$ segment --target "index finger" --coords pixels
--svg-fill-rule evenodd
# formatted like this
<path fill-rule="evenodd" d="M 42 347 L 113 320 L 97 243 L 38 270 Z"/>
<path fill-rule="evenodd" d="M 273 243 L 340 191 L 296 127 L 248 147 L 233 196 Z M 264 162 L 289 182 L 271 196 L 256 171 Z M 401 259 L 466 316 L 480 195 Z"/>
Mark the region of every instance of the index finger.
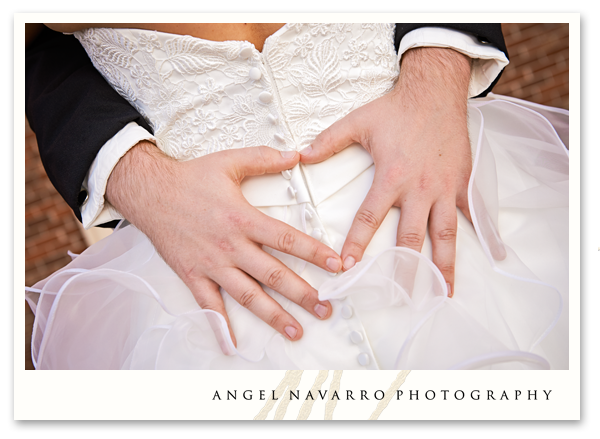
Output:
<path fill-rule="evenodd" d="M 257 210 L 253 226 L 249 231 L 248 236 L 252 241 L 262 244 L 277 250 L 297 257 L 313 264 L 323 269 L 333 273 L 339 272 L 342 267 L 341 257 L 332 249 L 314 238 L 303 233 L 289 225 L 268 216 Z"/>
<path fill-rule="evenodd" d="M 360 137 L 360 130 L 357 125 L 355 118 L 355 113 L 352 112 L 347 115 L 333 124 L 318 135 L 310 146 L 300 151 L 301 157 L 301 161 L 308 164 L 320 162 L 339 152 L 348 146 L 356 142 L 360 143 L 358 137 Z"/>
<path fill-rule="evenodd" d="M 344 270 L 348 270 L 354 266 L 356 262 L 361 260 L 367 247 L 392 206 L 393 206 L 395 197 L 394 193 L 380 184 L 374 182 L 365 199 L 359 209 L 355 217 L 343 247 L 341 254 Z"/>

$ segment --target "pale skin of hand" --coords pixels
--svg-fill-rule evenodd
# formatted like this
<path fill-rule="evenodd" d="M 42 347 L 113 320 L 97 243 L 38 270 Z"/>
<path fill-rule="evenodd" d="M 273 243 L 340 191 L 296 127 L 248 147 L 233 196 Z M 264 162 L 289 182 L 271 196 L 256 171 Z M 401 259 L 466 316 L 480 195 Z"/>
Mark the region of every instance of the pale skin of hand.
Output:
<path fill-rule="evenodd" d="M 143 141 L 130 150 L 117 164 L 109 179 L 106 194 L 107 200 L 151 240 L 161 256 L 190 289 L 201 308 L 216 311 L 225 317 L 235 346 L 236 342 L 218 286 L 223 287 L 234 299 L 290 340 L 299 340 L 304 332 L 301 325 L 261 288 L 259 281 L 296 303 L 318 319 L 327 319 L 332 312 L 330 303 L 318 301 L 317 291 L 281 262 L 264 251 L 262 245 L 296 256 L 331 272 L 339 272 L 342 267 L 341 259 L 333 250 L 311 237 L 262 213 L 248 203 L 241 193 L 240 184 L 245 176 L 282 172 L 295 166 L 299 160 L 299 153 L 283 153 L 264 146 L 219 152 L 185 162 L 179 162 L 166 156 L 152 143 Z"/>
<path fill-rule="evenodd" d="M 468 184 L 472 166 L 471 153 L 467 128 L 467 102 L 471 63 L 469 58 L 451 49 L 439 48 L 420 48 L 407 51 L 402 58 L 400 77 L 393 91 L 355 110 L 321 133 L 310 146 L 301 152 L 303 163 L 319 163 L 353 143 L 359 143 L 372 155 L 375 166 L 374 181 L 352 224 L 341 253 L 345 271 L 362 259 L 366 248 L 392 206 L 400 207 L 401 213 L 397 236 L 397 245 L 421 252 L 428 227 L 432 243 L 433 262 L 439 268 L 447 283 L 449 296 L 453 296 L 457 225 L 457 206 L 470 221 L 468 201 Z"/>

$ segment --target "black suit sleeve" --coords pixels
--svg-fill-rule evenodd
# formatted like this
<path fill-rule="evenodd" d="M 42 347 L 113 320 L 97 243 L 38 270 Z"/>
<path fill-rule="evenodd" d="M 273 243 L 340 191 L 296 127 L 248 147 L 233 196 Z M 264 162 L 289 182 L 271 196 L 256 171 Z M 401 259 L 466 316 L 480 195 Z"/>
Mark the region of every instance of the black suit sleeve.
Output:
<path fill-rule="evenodd" d="M 401 39 L 409 32 L 418 28 L 425 27 L 442 27 L 460 31 L 474 35 L 480 42 L 491 44 L 506 54 L 508 59 L 508 53 L 502 31 L 501 24 L 495 23 L 488 24 L 472 23 L 463 24 L 451 23 L 442 24 L 428 23 L 397 23 L 395 31 L 395 45 L 396 51 L 398 51 Z M 492 89 L 501 77 L 503 70 L 500 73 L 488 88 L 476 97 L 482 97 L 487 95 Z"/>
<path fill-rule="evenodd" d="M 134 121 L 151 132 L 147 123 L 131 105 L 117 94 L 93 66 L 87 54 L 79 42 L 74 37 L 55 32 L 45 28 L 26 52 L 26 114 L 31 127 L 36 134 L 42 162 L 51 182 L 81 221 L 80 206 L 87 194 L 81 192 L 82 183 L 98 152 L 104 144 L 130 122 Z"/>

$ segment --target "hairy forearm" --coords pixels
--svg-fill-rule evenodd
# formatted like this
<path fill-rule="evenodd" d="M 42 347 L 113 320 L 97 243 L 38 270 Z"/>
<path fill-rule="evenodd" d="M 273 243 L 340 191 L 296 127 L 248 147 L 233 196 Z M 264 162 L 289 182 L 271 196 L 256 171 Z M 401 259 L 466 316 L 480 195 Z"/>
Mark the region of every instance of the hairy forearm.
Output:
<path fill-rule="evenodd" d="M 143 140 L 129 150 L 119 161 L 113 170 L 107 184 L 106 197 L 109 202 L 132 223 L 138 226 L 152 222 L 156 217 L 157 209 L 167 209 L 169 200 L 176 196 L 178 186 L 176 168 L 178 162 L 162 153 L 153 143 Z"/>
<path fill-rule="evenodd" d="M 415 109 L 419 108 L 429 110 L 451 107 L 460 110 L 461 114 L 466 114 L 468 91 L 471 72 L 471 59 L 464 55 L 451 49 L 426 47 L 408 50 L 402 57 L 399 80 L 394 90 L 395 94 L 402 96 L 402 105 Z"/>

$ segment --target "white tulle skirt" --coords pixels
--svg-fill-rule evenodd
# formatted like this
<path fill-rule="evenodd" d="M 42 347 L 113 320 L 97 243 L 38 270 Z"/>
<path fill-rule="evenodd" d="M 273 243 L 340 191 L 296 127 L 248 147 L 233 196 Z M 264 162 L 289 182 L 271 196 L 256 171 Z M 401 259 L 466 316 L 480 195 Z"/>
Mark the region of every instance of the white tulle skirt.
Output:
<path fill-rule="evenodd" d="M 237 341 L 237 350 L 232 343 L 224 320 L 220 314 L 199 308 L 187 287 L 163 261 L 145 235 L 131 225 L 123 226 L 76 257 L 69 265 L 28 289 L 25 296 L 36 316 L 32 340 L 32 359 L 38 369 L 568 369 L 568 148 L 568 112 L 493 95 L 469 103 L 469 126 L 474 162 L 468 192 L 473 225 L 458 211 L 457 253 L 454 298 L 448 299 L 444 278 L 431 261 L 431 244 L 428 237 L 422 253 L 394 247 L 400 210 L 393 207 L 368 248 L 364 260 L 347 272 L 333 277 L 317 267 L 265 247 L 318 290 L 320 299 L 332 301 L 333 315 L 322 322 L 275 291 L 264 289 L 301 323 L 304 329 L 303 339 L 291 343 L 221 290 Z M 313 235 L 340 252 L 354 216 L 373 182 L 373 159 L 357 144 L 318 165 L 294 167 L 291 180 L 277 174 L 245 179 L 241 189 L 250 203 L 269 215 Z M 292 184 L 297 194 L 292 200 L 286 188 Z"/>

